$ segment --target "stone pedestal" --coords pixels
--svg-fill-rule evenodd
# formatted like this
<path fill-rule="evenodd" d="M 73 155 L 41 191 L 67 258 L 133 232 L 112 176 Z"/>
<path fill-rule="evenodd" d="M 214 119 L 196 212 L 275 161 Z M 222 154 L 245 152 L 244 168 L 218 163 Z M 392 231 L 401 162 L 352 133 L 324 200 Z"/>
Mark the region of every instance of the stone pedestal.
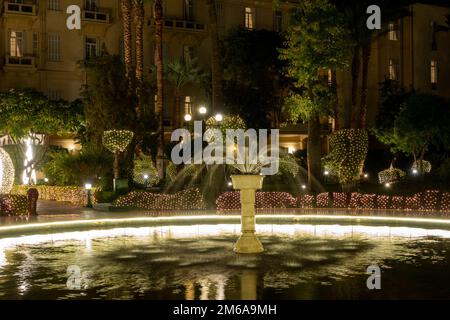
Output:
<path fill-rule="evenodd" d="M 240 190 L 241 212 L 241 235 L 240 237 L 234 246 L 234 251 L 237 253 L 259 253 L 265 251 L 261 243 L 255 234 L 255 196 L 256 190 L 261 189 L 264 177 L 259 175 L 232 175 L 231 177 L 234 189 Z"/>

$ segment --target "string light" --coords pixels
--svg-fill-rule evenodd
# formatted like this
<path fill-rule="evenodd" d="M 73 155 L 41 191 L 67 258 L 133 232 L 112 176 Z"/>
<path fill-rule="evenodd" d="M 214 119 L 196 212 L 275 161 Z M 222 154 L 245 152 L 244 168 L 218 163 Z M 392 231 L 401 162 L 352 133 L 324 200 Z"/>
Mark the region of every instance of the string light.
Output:
<path fill-rule="evenodd" d="M 379 172 L 378 175 L 379 180 L 380 184 L 385 184 L 388 188 L 392 182 L 393 183 L 394 183 L 400 180 L 406 176 L 406 173 L 400 169 L 392 167 L 389 167 L 391 168 Z"/>
<path fill-rule="evenodd" d="M 411 168 L 414 174 L 416 174 L 422 170 L 422 172 L 426 173 L 430 173 L 432 168 L 432 166 L 430 162 L 425 160 L 417 160 L 415 161 L 414 161 Z"/>
<path fill-rule="evenodd" d="M 0 194 L 7 194 L 11 191 L 12 185 L 13 187 L 15 173 L 13 163 L 10 156 L 4 149 L 0 147 Z"/>
<path fill-rule="evenodd" d="M 69 202 L 75 205 L 82 206 L 86 205 L 87 197 L 87 191 L 84 187 L 76 186 L 57 186 L 39 185 L 34 187 L 39 191 L 39 199 L 46 200 L 60 201 L 65 202 Z M 29 186 L 20 185 L 16 185 L 11 189 L 11 194 L 15 194 L 22 195 L 26 196 Z M 96 188 L 92 188 L 92 195 L 91 197 L 92 203 L 96 203 L 97 201 L 95 197 Z"/>
<path fill-rule="evenodd" d="M 205 209 L 206 207 L 199 189 L 195 188 L 187 189 L 174 194 L 162 194 L 140 191 L 133 191 L 125 195 L 120 197 L 114 201 L 113 205 L 118 207 L 136 208 L 150 210 L 198 210 Z"/>
<path fill-rule="evenodd" d="M 293 196 L 286 192 L 256 192 L 255 208 L 260 209 L 291 208 L 296 207 L 297 201 Z M 241 210 L 240 193 L 236 191 L 229 191 L 221 194 L 216 200 L 217 210 L 221 211 L 230 210 Z"/>
<path fill-rule="evenodd" d="M 103 137 L 103 144 L 109 151 L 113 153 L 117 152 L 124 152 L 130 143 L 133 137 L 133 132 L 126 130 L 109 130 L 104 132 Z"/>
<path fill-rule="evenodd" d="M 2 194 L 0 197 L 0 204 L 1 212 L 6 214 L 9 215 L 23 215 L 27 214 L 28 205 L 27 196 L 14 194 Z"/>

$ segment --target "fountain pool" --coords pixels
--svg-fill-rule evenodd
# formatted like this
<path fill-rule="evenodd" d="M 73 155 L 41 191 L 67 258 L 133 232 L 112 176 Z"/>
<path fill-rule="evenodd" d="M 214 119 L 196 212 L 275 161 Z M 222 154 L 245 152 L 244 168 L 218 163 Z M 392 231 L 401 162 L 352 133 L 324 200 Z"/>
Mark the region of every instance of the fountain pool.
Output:
<path fill-rule="evenodd" d="M 291 218 L 278 218 L 261 222 L 257 226 L 258 236 L 266 250 L 260 254 L 234 254 L 233 245 L 240 233 L 240 226 L 235 220 L 174 218 L 166 220 L 137 219 L 134 223 L 98 223 L 66 222 L 72 227 L 60 229 L 62 225 L 41 227 L 37 224 L 8 227 L 0 227 L 0 299 L 359 299 L 450 298 L 450 290 L 447 285 L 450 281 L 450 223 L 429 222 L 421 223 L 421 219 L 395 220 L 323 218 L 295 221 Z M 366 285 L 367 269 L 371 264 L 381 267 L 381 290 L 369 290 Z"/>

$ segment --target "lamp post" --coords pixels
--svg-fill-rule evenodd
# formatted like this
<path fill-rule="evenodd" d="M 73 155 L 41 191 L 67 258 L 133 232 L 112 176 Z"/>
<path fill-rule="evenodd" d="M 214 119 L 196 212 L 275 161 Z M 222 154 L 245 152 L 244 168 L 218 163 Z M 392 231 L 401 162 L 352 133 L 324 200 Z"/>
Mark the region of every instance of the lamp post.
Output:
<path fill-rule="evenodd" d="M 85 184 L 85 188 L 87 191 L 87 203 L 86 207 L 88 208 L 92 208 L 93 207 L 92 205 L 91 196 L 92 184 L 88 183 Z"/>
<path fill-rule="evenodd" d="M 147 188 L 148 188 L 148 182 L 149 176 L 148 174 L 144 174 L 143 176 L 144 180 L 144 187 Z"/>

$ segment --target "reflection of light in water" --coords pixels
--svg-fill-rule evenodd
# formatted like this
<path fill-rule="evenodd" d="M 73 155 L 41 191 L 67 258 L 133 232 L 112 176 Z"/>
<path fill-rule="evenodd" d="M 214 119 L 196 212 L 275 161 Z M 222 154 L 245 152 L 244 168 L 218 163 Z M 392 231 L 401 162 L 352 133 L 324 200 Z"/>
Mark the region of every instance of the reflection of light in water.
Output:
<path fill-rule="evenodd" d="M 34 269 L 35 259 L 32 255 L 27 252 L 23 253 L 26 257 L 25 261 L 19 266 L 18 271 L 16 274 L 18 277 L 18 291 L 20 295 L 24 295 L 29 288 L 30 288 L 30 284 L 28 280 L 32 275 Z"/>
<path fill-rule="evenodd" d="M 200 290 L 201 294 L 200 295 L 200 300 L 208 300 L 209 296 L 209 291 L 210 281 L 207 279 L 202 279 L 198 281 L 201 287 Z"/>
<path fill-rule="evenodd" d="M 240 225 L 234 224 L 219 224 L 215 225 L 205 225 L 169 226 L 122 228 L 118 228 L 103 230 L 96 230 L 39 235 L 33 235 L 11 238 L 0 239 L 0 248 L 4 249 L 21 244 L 36 244 L 46 242 L 52 242 L 72 240 L 84 241 L 87 249 L 91 249 L 91 240 L 97 238 L 120 237 L 126 236 L 139 237 L 146 237 L 151 236 L 164 239 L 191 238 L 210 236 L 221 234 L 236 234 L 240 232 Z M 371 226 L 323 225 L 299 224 L 258 224 L 256 228 L 258 233 L 267 234 L 285 235 L 306 234 L 317 236 L 349 236 L 364 235 L 372 237 L 407 237 L 412 238 L 430 236 L 437 236 L 445 238 L 450 238 L 450 230 L 401 227 L 377 226 Z M 5 263 L 5 255 L 3 249 L 0 258 L 0 266 Z"/>
<path fill-rule="evenodd" d="M 2 266 L 6 264 L 6 261 L 5 248 L 4 249 L 1 245 L 0 248 L 0 268 L 2 268 Z"/>
<path fill-rule="evenodd" d="M 214 275 L 214 277 L 216 280 L 216 300 L 224 300 L 225 298 L 225 290 L 227 279 L 224 275 L 216 274 L 218 275 Z"/>

